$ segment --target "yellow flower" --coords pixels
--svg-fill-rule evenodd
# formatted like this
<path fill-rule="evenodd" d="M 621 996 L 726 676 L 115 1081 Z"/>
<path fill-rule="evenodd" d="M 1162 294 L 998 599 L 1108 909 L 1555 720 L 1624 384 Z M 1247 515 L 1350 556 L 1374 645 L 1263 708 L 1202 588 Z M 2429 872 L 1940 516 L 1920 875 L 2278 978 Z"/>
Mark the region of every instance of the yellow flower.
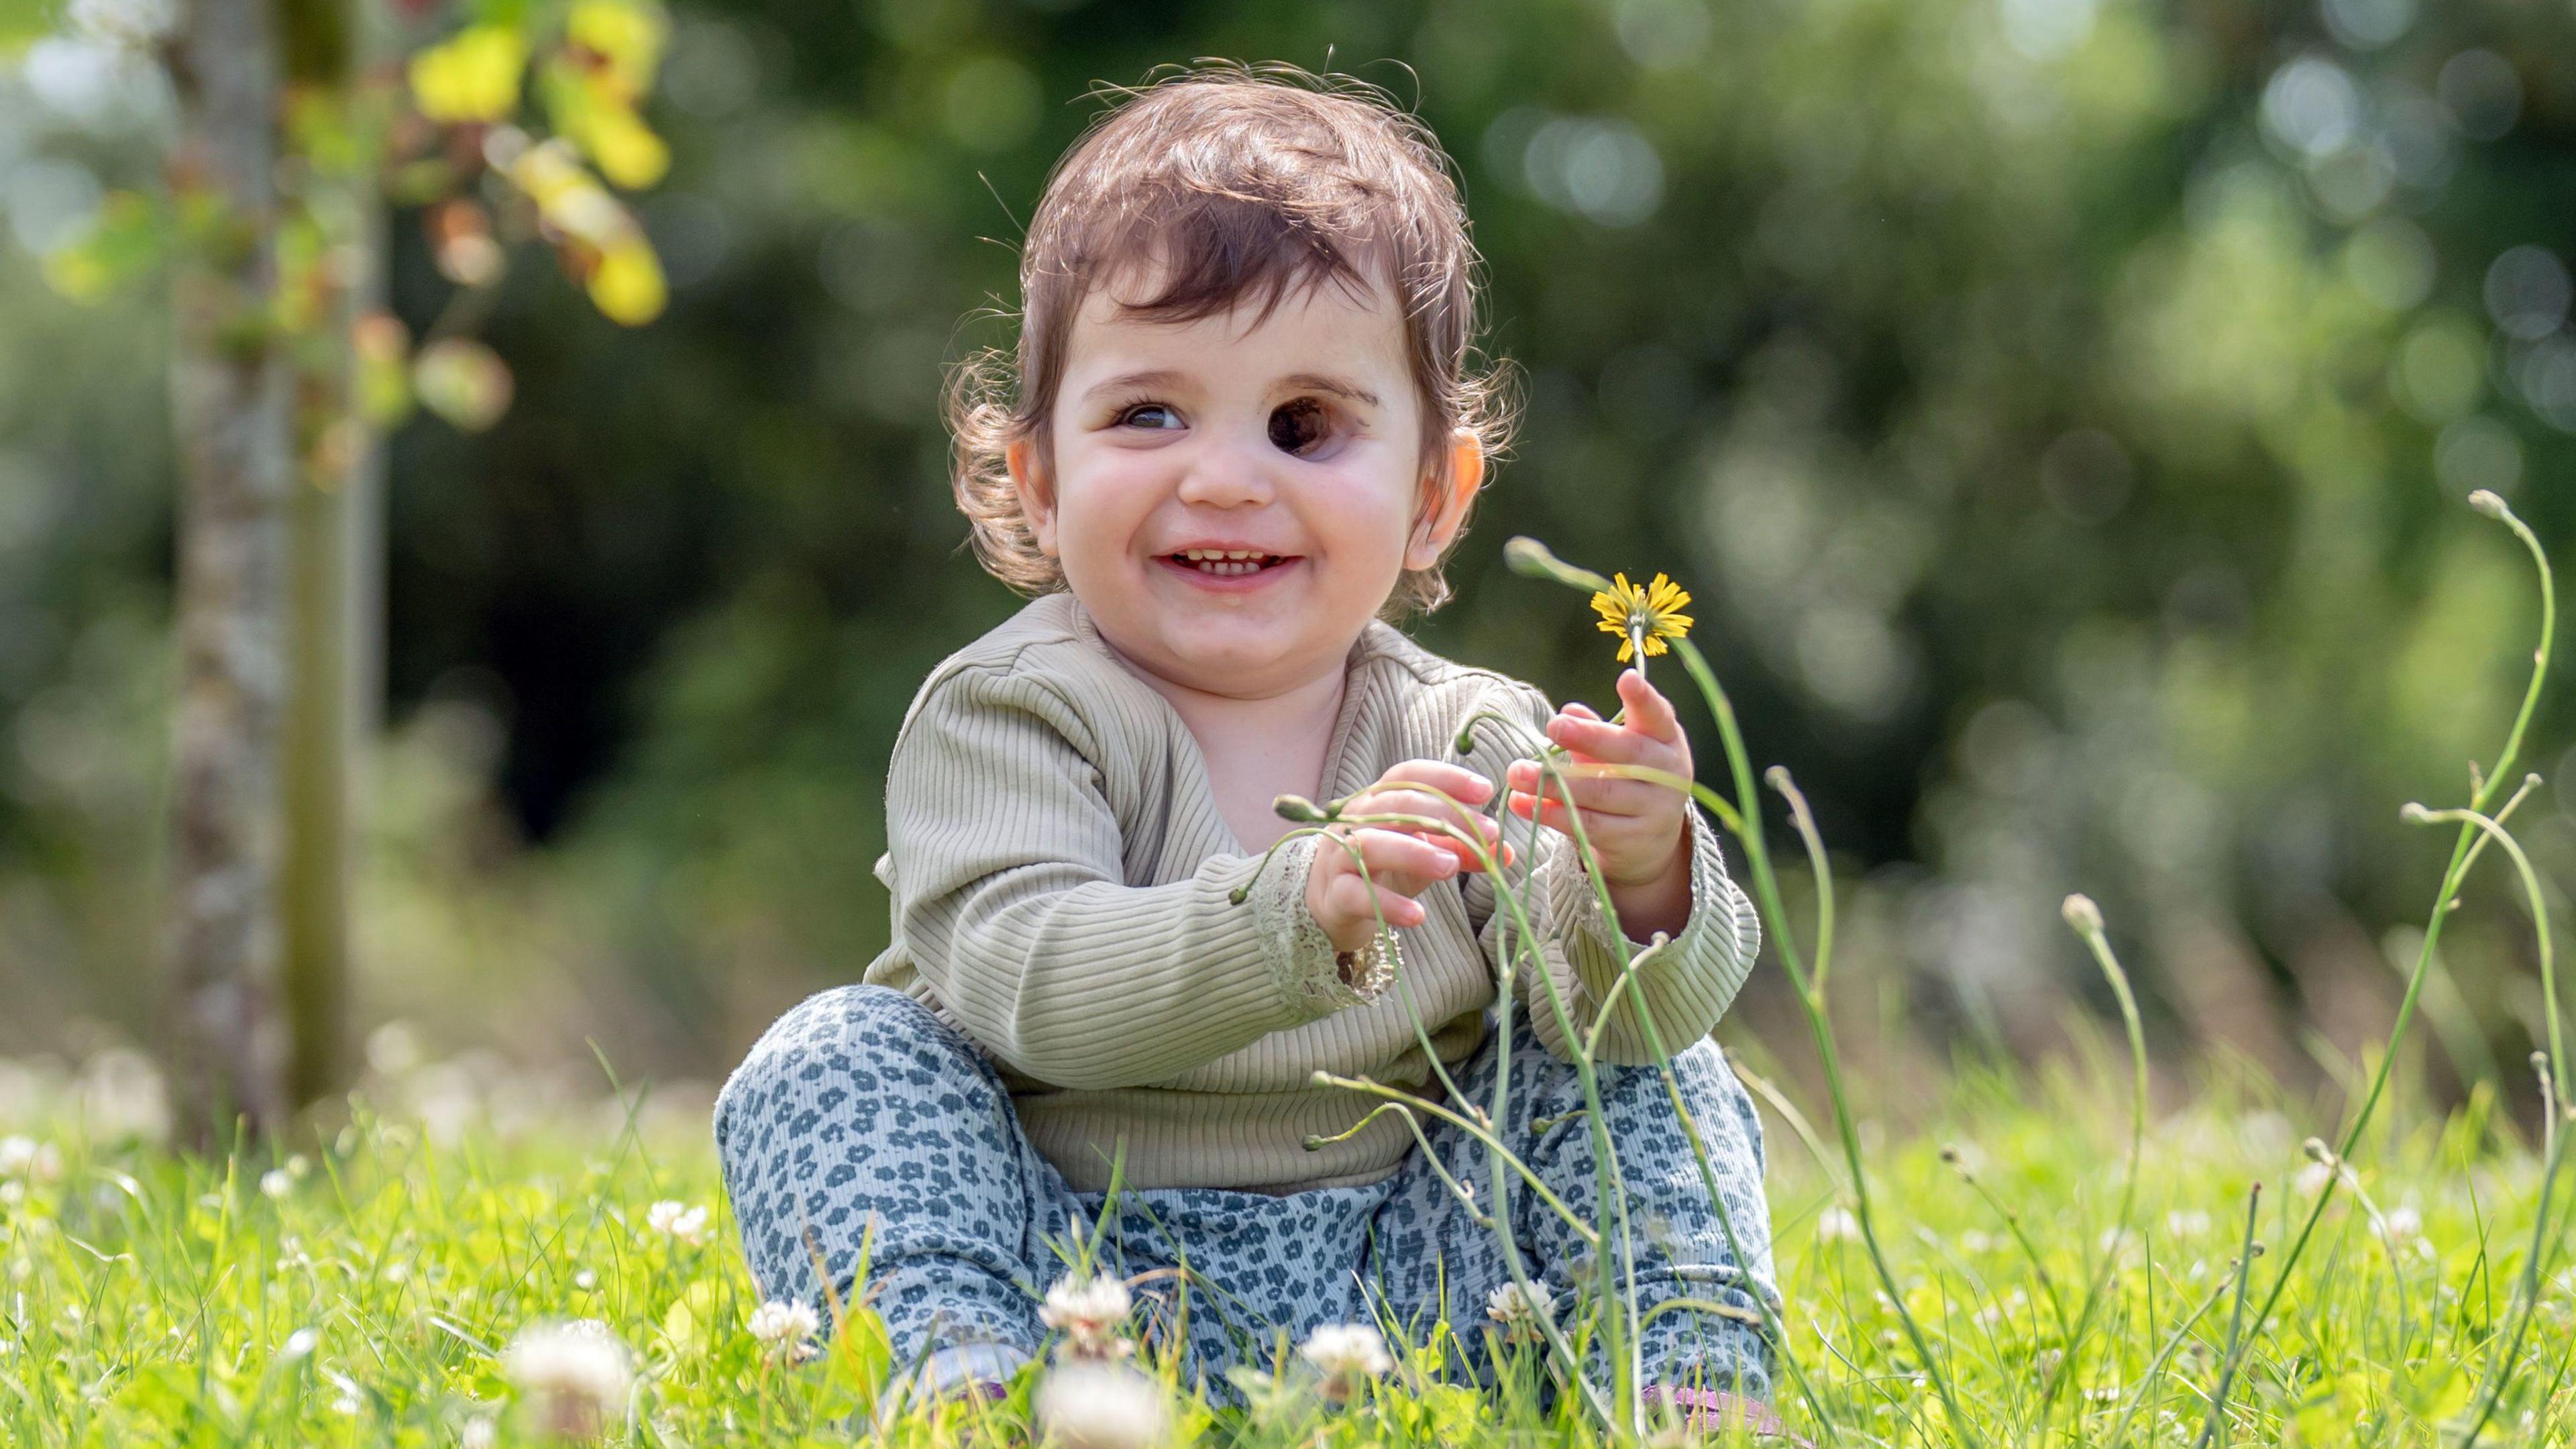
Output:
<path fill-rule="evenodd" d="M 409 77 L 417 107 L 424 118 L 438 122 L 497 122 L 516 109 L 527 60 L 527 44 L 516 27 L 486 23 L 467 27 L 445 41 L 416 54 L 409 64 Z"/>
<path fill-rule="evenodd" d="M 1691 595 L 1660 572 L 1643 588 L 1631 584 L 1622 573 L 1615 575 L 1612 589 L 1592 594 L 1591 605 L 1604 616 L 1598 629 L 1623 638 L 1617 661 L 1626 664 L 1639 647 L 1649 656 L 1667 653 L 1666 639 L 1685 637 L 1694 620 L 1677 611 L 1691 603 Z"/>

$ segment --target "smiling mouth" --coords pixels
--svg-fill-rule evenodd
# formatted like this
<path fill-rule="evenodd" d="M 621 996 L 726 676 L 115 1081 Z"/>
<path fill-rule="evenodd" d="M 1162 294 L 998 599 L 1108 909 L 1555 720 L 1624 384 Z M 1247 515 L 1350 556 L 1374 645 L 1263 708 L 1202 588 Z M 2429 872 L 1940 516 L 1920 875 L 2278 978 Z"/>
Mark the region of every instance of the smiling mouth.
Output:
<path fill-rule="evenodd" d="M 1187 549 L 1164 555 L 1168 561 L 1181 568 L 1190 569 L 1210 577 L 1239 577 L 1253 574 L 1295 561 L 1296 556 L 1271 554 L 1250 550 Z"/>

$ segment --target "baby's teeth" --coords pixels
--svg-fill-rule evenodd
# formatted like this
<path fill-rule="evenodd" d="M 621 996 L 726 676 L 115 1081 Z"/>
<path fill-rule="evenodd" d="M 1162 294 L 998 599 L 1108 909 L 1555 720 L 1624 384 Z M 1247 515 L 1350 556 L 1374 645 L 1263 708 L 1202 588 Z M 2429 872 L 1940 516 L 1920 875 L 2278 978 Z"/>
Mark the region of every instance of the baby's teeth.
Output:
<path fill-rule="evenodd" d="M 1271 556 L 1257 551 L 1226 551 L 1193 549 L 1181 551 L 1176 555 L 1205 573 L 1222 576 L 1235 576 L 1258 571 L 1266 566 Z"/>

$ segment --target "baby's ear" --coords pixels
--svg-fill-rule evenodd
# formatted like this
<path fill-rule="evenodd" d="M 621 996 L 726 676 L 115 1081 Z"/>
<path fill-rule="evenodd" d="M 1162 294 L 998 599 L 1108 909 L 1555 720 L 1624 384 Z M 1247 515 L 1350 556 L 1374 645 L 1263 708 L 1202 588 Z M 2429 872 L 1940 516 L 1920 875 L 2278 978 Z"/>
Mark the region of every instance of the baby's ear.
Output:
<path fill-rule="evenodd" d="M 1463 526 L 1474 499 L 1486 476 L 1486 457 L 1482 438 L 1472 428 L 1453 429 L 1445 458 L 1446 468 L 1441 475 L 1424 481 L 1431 497 L 1408 543 L 1404 566 L 1415 570 L 1433 567 Z"/>
<path fill-rule="evenodd" d="M 1034 438 L 1022 438 L 1007 444 L 1004 455 L 1005 466 L 1017 492 L 1023 514 L 1029 522 L 1039 551 L 1049 557 L 1056 557 L 1056 509 L 1051 480 L 1046 477 Z"/>

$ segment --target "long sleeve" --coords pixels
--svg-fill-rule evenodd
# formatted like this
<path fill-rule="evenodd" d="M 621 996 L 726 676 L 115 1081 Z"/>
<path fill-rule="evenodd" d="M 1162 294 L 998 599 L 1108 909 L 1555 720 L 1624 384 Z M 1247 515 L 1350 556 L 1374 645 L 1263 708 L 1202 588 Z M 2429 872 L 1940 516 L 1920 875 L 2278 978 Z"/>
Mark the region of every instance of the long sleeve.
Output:
<path fill-rule="evenodd" d="M 1718 834 L 1695 803 L 1685 808 L 1691 837 L 1691 908 L 1683 927 L 1638 968 L 1636 979 L 1621 996 L 1600 1039 L 1599 1060 L 1637 1065 L 1657 1060 L 1636 1013 L 1641 998 L 1666 1052 L 1678 1052 L 1712 1031 L 1759 955 L 1759 915 L 1746 893 L 1728 877 Z M 1551 830 L 1540 830 L 1530 866 L 1513 881 L 1538 942 L 1541 961 L 1579 1031 L 1587 1031 L 1598 1018 L 1597 1004 L 1614 988 L 1627 959 L 1650 948 L 1651 942 L 1624 941 L 1614 932 L 1573 840 Z M 1493 884 L 1479 875 L 1465 882 L 1469 919 L 1488 958 L 1498 965 L 1513 952 L 1515 1000 L 1550 1053 L 1570 1060 L 1566 1034 L 1517 937 L 1518 923 L 1498 904 Z M 1506 816 L 1507 833 L 1516 845 L 1526 839 L 1527 822 Z M 1543 724 L 1549 707 L 1538 697 L 1534 725 Z M 1532 751 L 1544 738 L 1533 734 L 1522 742 Z"/>
<path fill-rule="evenodd" d="M 1256 876 L 1257 856 L 1214 855 L 1187 878 L 1147 887 L 1125 884 L 1126 831 L 1105 787 L 1100 740 L 1090 722 L 1053 687 L 1003 667 L 962 667 L 927 690 L 898 740 L 889 774 L 887 809 L 896 936 L 941 1003 L 979 1044 L 1014 1071 L 1061 1088 L 1096 1090 L 1158 1083 L 1258 1040 L 1368 999 L 1339 978 L 1333 947 L 1305 910 L 1303 889 L 1314 838 L 1289 841 Z"/>

